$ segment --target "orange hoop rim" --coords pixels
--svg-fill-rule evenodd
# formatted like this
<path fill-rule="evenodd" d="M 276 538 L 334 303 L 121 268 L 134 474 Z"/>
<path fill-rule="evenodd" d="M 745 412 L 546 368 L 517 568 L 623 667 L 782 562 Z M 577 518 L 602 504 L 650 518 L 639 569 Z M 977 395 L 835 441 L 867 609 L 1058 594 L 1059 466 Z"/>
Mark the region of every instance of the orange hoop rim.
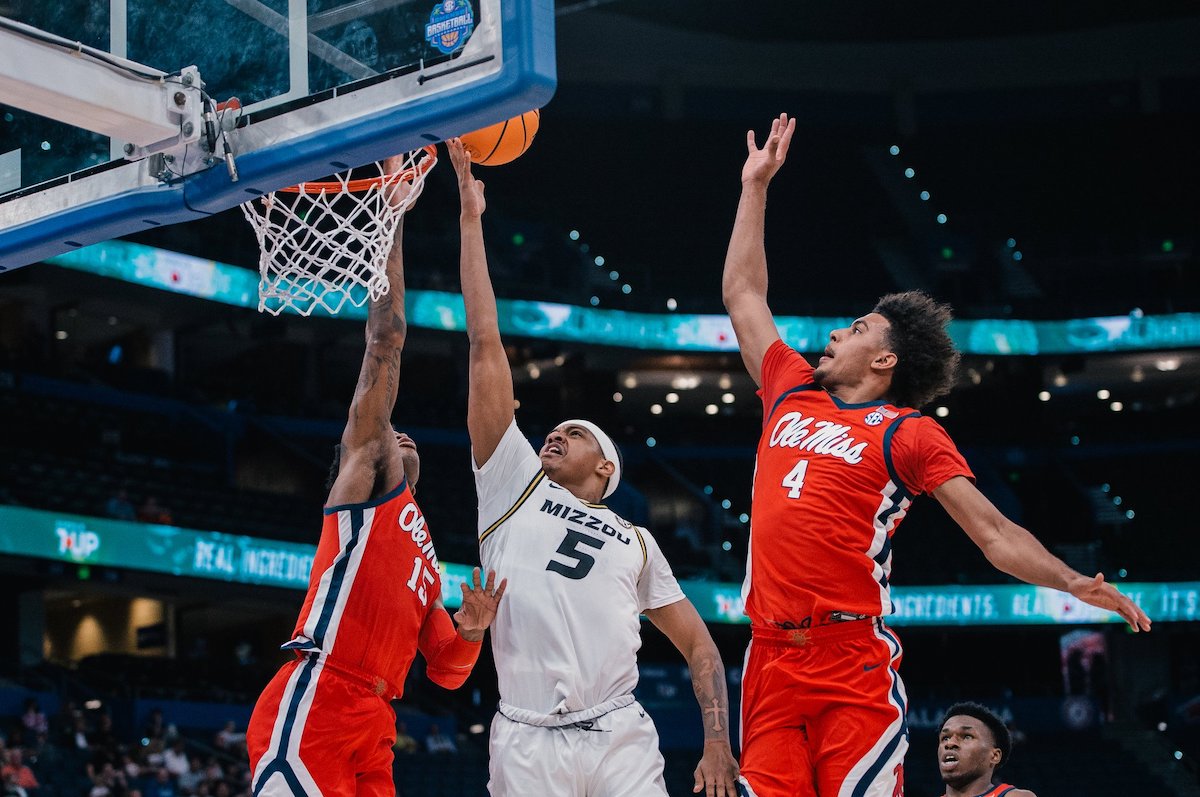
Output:
<path fill-rule="evenodd" d="M 354 192 L 358 193 L 378 188 L 383 185 L 403 181 L 413 181 L 418 175 L 427 173 L 436 161 L 436 146 L 428 144 L 413 152 L 424 151 L 427 155 L 412 167 L 396 173 L 383 175 L 376 177 L 351 180 L 344 183 L 340 181 L 310 181 L 280 189 L 280 192 L 297 194 L 301 193 L 308 194 Z"/>

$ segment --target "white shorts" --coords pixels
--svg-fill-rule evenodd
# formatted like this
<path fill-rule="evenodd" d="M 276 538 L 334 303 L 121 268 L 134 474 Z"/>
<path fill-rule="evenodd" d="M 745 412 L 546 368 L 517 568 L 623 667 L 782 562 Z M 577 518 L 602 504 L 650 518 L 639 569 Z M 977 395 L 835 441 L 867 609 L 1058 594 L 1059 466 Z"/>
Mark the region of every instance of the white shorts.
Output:
<path fill-rule="evenodd" d="M 667 797 L 663 775 L 664 761 L 659 749 L 659 739 L 652 721 L 639 703 L 634 703 L 577 726 L 543 727 L 516 722 L 498 713 L 493 720 L 490 739 L 489 793 L 496 797 Z"/>

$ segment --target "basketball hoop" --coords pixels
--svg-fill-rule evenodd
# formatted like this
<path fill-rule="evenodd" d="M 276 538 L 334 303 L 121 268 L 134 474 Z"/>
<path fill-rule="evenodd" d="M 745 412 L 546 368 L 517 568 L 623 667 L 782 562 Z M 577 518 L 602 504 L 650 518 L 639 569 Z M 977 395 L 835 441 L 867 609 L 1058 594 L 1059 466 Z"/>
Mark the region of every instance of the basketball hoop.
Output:
<path fill-rule="evenodd" d="M 254 229 L 260 248 L 259 310 L 277 315 L 288 309 L 307 317 L 319 307 L 335 316 L 347 302 L 359 307 L 388 293 L 386 266 L 397 224 L 422 191 L 426 175 L 437 161 L 435 146 L 431 145 L 391 160 L 378 162 L 358 170 L 378 173 L 373 176 L 351 179 L 351 172 L 337 175 L 335 180 L 304 183 L 276 191 L 242 205 L 242 211 Z"/>

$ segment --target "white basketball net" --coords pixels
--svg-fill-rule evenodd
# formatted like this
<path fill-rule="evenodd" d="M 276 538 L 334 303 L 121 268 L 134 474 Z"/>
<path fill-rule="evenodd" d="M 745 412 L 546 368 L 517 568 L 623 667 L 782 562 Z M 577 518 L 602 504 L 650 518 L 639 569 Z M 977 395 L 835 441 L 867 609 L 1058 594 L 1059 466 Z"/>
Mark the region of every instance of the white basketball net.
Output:
<path fill-rule="evenodd" d="M 254 229 L 260 248 L 259 310 L 278 315 L 288 309 L 306 317 L 319 307 L 335 316 L 347 302 L 358 308 L 387 294 L 386 264 L 398 222 L 421 194 L 426 175 L 436 162 L 436 150 L 429 146 L 403 156 L 403 164 L 380 162 L 373 164 L 374 171 L 364 179 L 361 174 L 371 166 L 360 168 L 358 178 L 351 181 L 349 173 L 337 176 L 333 182 L 308 183 L 271 193 L 240 206 Z"/>

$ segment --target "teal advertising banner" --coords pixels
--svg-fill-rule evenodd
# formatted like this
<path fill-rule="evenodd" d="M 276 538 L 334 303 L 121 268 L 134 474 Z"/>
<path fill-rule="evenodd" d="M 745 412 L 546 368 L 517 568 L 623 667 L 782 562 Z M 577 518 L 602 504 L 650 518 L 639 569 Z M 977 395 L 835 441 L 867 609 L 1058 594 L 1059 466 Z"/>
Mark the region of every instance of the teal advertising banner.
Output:
<path fill-rule="evenodd" d="M 109 566 L 189 577 L 302 590 L 307 588 L 316 546 L 246 536 L 55 513 L 42 510 L 5 506 L 0 507 L 0 553 L 63 561 L 83 565 Z M 472 568 L 462 565 L 441 563 L 444 601 L 451 609 L 461 605 L 461 585 L 470 577 Z"/>
<path fill-rule="evenodd" d="M 498 299 L 500 330 L 505 334 L 578 343 L 663 351 L 725 352 L 737 349 L 731 321 L 724 315 L 642 313 L 527 300 Z M 1002 356 L 1150 350 L 1200 346 L 1200 312 L 1150 316 L 1135 313 L 1125 316 L 1047 321 L 984 319 L 954 321 L 950 330 L 956 346 L 965 354 Z M 142 285 L 242 307 L 258 306 L 258 276 L 249 269 L 124 241 L 108 241 L 53 257 L 47 263 Z M 434 291 L 407 291 L 408 322 L 415 327 L 464 332 L 465 314 L 461 295 Z M 822 348 L 830 329 L 850 324 L 850 318 L 781 316 L 776 319 L 782 338 L 799 351 L 814 352 Z M 338 318 L 365 320 L 366 309 L 345 305 Z"/>
<path fill-rule="evenodd" d="M 0 554 L 172 574 L 179 576 L 303 590 L 307 586 L 316 546 L 243 536 L 64 514 L 4 505 L 0 509 Z M 892 587 L 895 611 L 888 623 L 898 626 L 942 626 L 1098 624 L 1123 622 L 1117 616 L 1082 603 L 1071 596 L 1051 589 L 1026 585 Z M 1117 585 L 1157 622 L 1200 621 L 1200 582 L 1146 583 L 1129 582 Z M 746 624 L 740 584 L 684 580 L 680 585 L 706 622 Z M 442 598 L 448 609 L 461 605 L 461 585 L 471 577 L 472 566 L 441 562 Z"/>

